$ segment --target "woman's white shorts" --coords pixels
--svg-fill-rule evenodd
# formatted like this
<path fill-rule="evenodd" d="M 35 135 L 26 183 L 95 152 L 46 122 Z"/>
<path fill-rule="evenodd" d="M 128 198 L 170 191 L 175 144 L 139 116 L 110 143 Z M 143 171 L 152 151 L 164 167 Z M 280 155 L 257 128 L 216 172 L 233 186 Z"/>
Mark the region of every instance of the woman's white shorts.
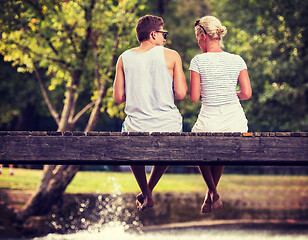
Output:
<path fill-rule="evenodd" d="M 192 132 L 248 132 L 248 122 L 245 116 L 245 114 L 241 105 L 240 102 L 238 102 L 234 104 L 229 104 L 217 106 L 206 106 L 202 105 L 198 118 L 195 124 L 192 129 Z"/>

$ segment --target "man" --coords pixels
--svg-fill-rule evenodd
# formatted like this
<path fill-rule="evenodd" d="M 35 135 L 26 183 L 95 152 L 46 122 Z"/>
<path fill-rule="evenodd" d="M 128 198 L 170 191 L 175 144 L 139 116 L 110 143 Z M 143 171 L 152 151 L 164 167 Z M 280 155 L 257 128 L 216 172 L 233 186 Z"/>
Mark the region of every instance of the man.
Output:
<path fill-rule="evenodd" d="M 181 58 L 176 51 L 163 47 L 167 37 L 167 33 L 163 28 L 164 23 L 162 18 L 150 15 L 147 15 L 139 19 L 136 29 L 137 37 L 140 44 L 139 46 L 126 51 L 119 57 L 116 68 L 116 74 L 114 84 L 114 98 L 117 103 L 121 103 L 126 102 L 125 111 L 127 115 L 123 124 L 122 131 L 129 132 L 180 132 L 182 129 L 182 117 L 174 103 L 174 98 L 178 99 L 182 99 L 186 96 L 187 90 L 187 86 L 185 76 L 183 71 Z M 153 207 L 154 203 L 152 192 L 161 177 L 166 170 L 168 166 L 154 166 L 148 184 L 146 177 L 145 166 L 130 166 L 142 192 L 137 197 L 137 201 L 138 209 L 142 211 L 147 208 Z"/>

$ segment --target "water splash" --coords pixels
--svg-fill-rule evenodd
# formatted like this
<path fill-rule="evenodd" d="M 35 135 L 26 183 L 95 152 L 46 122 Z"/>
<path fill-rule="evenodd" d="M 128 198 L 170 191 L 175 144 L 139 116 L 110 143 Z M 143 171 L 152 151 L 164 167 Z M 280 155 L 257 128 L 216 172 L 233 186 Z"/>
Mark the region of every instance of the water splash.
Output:
<path fill-rule="evenodd" d="M 142 225 L 137 214 L 123 207 L 125 199 L 121 196 L 122 186 L 118 183 L 116 178 L 110 176 L 105 183 L 112 186 L 113 192 L 111 195 L 107 194 L 100 194 L 93 198 L 93 194 L 87 199 L 76 201 L 70 204 L 76 206 L 69 206 L 63 211 L 59 211 L 53 214 L 51 224 L 50 224 L 56 233 L 65 234 L 72 234 L 84 230 L 92 232 L 100 232 L 103 227 L 109 227 L 114 224 L 118 227 L 122 227 L 126 231 L 132 229 L 135 231 L 140 232 Z"/>

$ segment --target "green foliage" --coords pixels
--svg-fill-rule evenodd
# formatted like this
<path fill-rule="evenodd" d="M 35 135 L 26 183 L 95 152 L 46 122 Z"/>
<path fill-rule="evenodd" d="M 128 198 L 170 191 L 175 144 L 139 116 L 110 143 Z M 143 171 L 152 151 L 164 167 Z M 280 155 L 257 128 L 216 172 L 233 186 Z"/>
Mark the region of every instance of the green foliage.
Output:
<path fill-rule="evenodd" d="M 250 131 L 305 131 L 308 129 L 307 100 L 308 87 L 307 80 L 308 75 L 307 66 L 307 48 L 308 38 L 307 23 L 308 25 L 307 10 L 308 5 L 307 1 L 289 1 L 281 0 L 259 1 L 252 0 L 248 1 L 242 0 L 231 1 L 227 0 L 221 1 L 211 1 L 212 10 L 214 15 L 218 16 L 228 28 L 228 33 L 225 39 L 226 50 L 235 53 L 240 54 L 246 60 L 253 89 L 253 97 L 244 103 L 244 105 L 250 125 Z"/>
<path fill-rule="evenodd" d="M 47 8 L 57 5 L 61 4 L 64 0 L 13 0 L 15 1 L 0 0 L 1 7 L 0 12 L 0 32 L 5 32 L 13 30 L 18 30 L 27 27 L 29 22 L 33 16 L 40 19 L 44 19 L 44 8 L 49 7 Z"/>
<path fill-rule="evenodd" d="M 225 51 L 241 55 L 246 61 L 253 89 L 253 97 L 247 101 L 242 101 L 249 123 L 249 131 L 307 131 L 308 127 L 307 101 L 308 87 L 307 81 L 308 41 L 308 2 L 297 0 L 293 1 L 281 0 L 258 1 L 254 0 L 237 0 L 233 1 L 227 0 L 218 1 L 210 0 L 200 0 L 190 1 L 186 0 L 166 2 L 159 0 L 149 2 L 154 14 L 163 15 L 170 38 L 167 46 L 177 50 L 182 58 L 187 81 L 189 84 L 189 73 L 188 68 L 192 57 L 201 52 L 195 39 L 194 28 L 195 20 L 206 15 L 213 15 L 219 18 L 228 29 L 228 33 L 224 39 Z M 180 110 L 184 117 L 184 130 L 189 132 L 199 111 L 200 104 L 192 104 L 187 97 L 185 100 L 178 103 Z"/>
<path fill-rule="evenodd" d="M 45 116 L 49 116 L 48 112 L 41 96 L 40 89 L 34 76 L 28 73 L 18 73 L 16 67 L 12 68 L 11 64 L 3 61 L 3 56 L 0 56 L 0 120 L 0 130 L 33 130 L 33 127 L 37 127 L 42 124 L 36 120 L 41 117 Z M 51 131 L 55 129 L 47 129 Z M 33 114 L 35 111 L 37 115 Z M 28 119 L 28 121 L 24 120 Z"/>
<path fill-rule="evenodd" d="M 307 101 L 308 87 L 308 55 L 308 2 L 297 0 L 293 1 L 281 0 L 258 1 L 254 0 L 223 0 L 219 1 L 209 0 L 175 0 L 165 1 L 161 0 L 147 1 L 145 5 L 136 0 L 132 1 L 121 1 L 99 0 L 95 1 L 31 0 L 23 1 L 0 1 L 3 7 L 0 11 L 0 28 L 1 32 L 0 51 L 7 61 L 11 61 L 20 72 L 32 72 L 34 68 L 45 70 L 46 74 L 44 80 L 48 86 L 50 97 L 58 112 L 62 109 L 68 87 L 74 86 L 78 99 L 76 110 L 80 110 L 91 101 L 95 100 L 99 94 L 99 84 L 105 84 L 107 89 L 104 95 L 101 111 L 113 118 L 124 118 L 124 104 L 116 105 L 112 95 L 112 84 L 114 76 L 114 66 L 119 55 L 127 49 L 138 45 L 134 29 L 138 18 L 145 14 L 154 14 L 164 17 L 165 27 L 170 33 L 166 46 L 178 51 L 182 58 L 188 85 L 190 60 L 200 51 L 195 38 L 194 27 L 195 20 L 207 14 L 217 16 L 227 26 L 228 32 L 224 40 L 225 50 L 242 56 L 246 61 L 253 88 L 253 96 L 250 100 L 242 102 L 250 125 L 250 131 L 308 131 Z M 196 120 L 200 105 L 191 103 L 188 97 L 183 101 L 178 101 L 177 104 L 184 118 L 184 131 L 189 131 Z M 12 98 L 2 98 L 1 106 L 1 121 L 9 122 L 12 118 L 12 113 L 17 114 L 21 110 L 7 103 Z M 2 83 L 1 92 L 16 92 L 21 87 L 16 87 L 17 82 L 12 81 L 8 84 Z M 75 72 L 82 72 L 78 83 L 71 82 Z M 99 81 L 94 70 L 97 64 L 99 68 Z M 33 91 L 30 85 L 25 85 L 25 90 Z M 96 53 L 97 59 L 93 58 Z"/>
<path fill-rule="evenodd" d="M 18 66 L 17 70 L 23 73 L 27 72 L 32 73 L 37 69 L 45 69 L 45 81 L 48 81 L 48 90 L 63 93 L 62 89 L 66 89 L 63 97 L 58 99 L 55 105 L 60 105 L 63 98 L 68 96 L 68 89 L 75 91 L 77 95 L 81 95 L 89 99 L 82 99 L 82 103 L 77 104 L 80 111 L 88 103 L 96 99 L 101 85 L 107 88 L 112 88 L 114 66 L 118 55 L 135 41 L 134 29 L 137 19 L 137 13 L 145 7 L 141 4 L 136 5 L 138 1 L 129 1 L 125 0 L 119 1 L 103 0 L 81 1 L 77 0 L 71 1 L 42 1 L 35 2 L 29 1 L 18 1 L 14 3 L 6 3 L 6 7 L 20 8 L 14 13 L 9 13 L 8 8 L 0 22 L 7 24 L 2 30 L 0 45 L 0 52 L 6 61 L 12 62 L 13 66 Z M 102 109 L 106 109 L 107 101 Z M 94 70 L 97 65 L 99 70 Z M 84 91 L 89 91 L 85 95 Z"/>

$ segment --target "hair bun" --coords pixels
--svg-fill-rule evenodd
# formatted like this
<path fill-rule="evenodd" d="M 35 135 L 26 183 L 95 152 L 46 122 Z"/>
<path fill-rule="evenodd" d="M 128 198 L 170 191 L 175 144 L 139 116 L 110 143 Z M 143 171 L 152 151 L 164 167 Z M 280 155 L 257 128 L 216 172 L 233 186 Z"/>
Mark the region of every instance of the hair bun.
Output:
<path fill-rule="evenodd" d="M 221 37 L 225 36 L 227 32 L 227 28 L 224 26 L 220 26 L 219 28 L 218 26 L 216 33 Z"/>

